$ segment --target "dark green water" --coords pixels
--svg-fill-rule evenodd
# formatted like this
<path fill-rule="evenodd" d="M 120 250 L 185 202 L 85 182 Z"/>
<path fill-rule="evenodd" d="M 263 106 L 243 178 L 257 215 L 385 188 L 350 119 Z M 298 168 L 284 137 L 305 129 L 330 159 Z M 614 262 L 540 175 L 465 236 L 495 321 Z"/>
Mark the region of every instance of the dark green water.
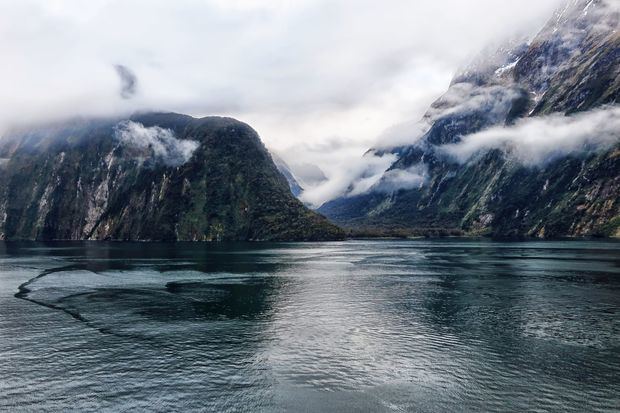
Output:
<path fill-rule="evenodd" d="M 474 240 L 420 241 L 360 241 L 308 244 L 237 244 L 233 245 L 106 243 L 0 244 L 0 411 L 335 411 L 559 411 L 618 411 L 620 407 L 620 242 L 546 242 L 502 243 Z"/>

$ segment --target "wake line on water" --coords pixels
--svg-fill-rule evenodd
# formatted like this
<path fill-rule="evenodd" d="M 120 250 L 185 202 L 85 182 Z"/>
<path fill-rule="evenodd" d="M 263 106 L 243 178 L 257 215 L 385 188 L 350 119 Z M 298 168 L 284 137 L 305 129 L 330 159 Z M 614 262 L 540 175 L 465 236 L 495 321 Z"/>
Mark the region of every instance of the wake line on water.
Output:
<path fill-rule="evenodd" d="M 144 343 L 158 348 L 171 346 L 163 342 L 155 343 L 160 340 L 139 335 L 116 332 L 109 328 L 101 327 L 85 317 L 78 311 L 74 311 L 56 304 L 49 303 L 31 298 L 29 294 L 33 292 L 29 286 L 33 283 L 51 274 L 78 269 L 85 269 L 79 265 L 68 265 L 66 266 L 48 269 L 18 286 L 18 292 L 14 294 L 15 298 L 21 299 L 44 307 L 63 312 L 76 320 L 81 322 L 90 328 L 94 329 L 102 334 L 114 336 L 120 338 L 138 340 Z M 67 296 L 63 299 L 81 296 L 86 296 L 92 294 L 92 292 L 85 292 Z M 95 274 L 99 274 L 94 271 L 87 270 Z"/>
<path fill-rule="evenodd" d="M 70 269 L 75 269 L 78 265 L 71 265 L 67 266 L 61 267 L 46 270 L 18 286 L 18 291 L 13 297 L 27 301 L 52 309 L 64 312 L 77 320 L 84 323 L 90 327 L 95 329 L 103 334 L 108 334 L 117 336 L 118 334 L 107 329 L 96 326 L 89 320 L 82 316 L 79 312 L 70 310 L 60 306 L 33 299 L 28 296 L 32 291 L 29 287 L 31 284 L 44 277 L 54 273 L 66 271 Z M 89 294 L 87 293 L 82 293 L 77 295 Z"/>

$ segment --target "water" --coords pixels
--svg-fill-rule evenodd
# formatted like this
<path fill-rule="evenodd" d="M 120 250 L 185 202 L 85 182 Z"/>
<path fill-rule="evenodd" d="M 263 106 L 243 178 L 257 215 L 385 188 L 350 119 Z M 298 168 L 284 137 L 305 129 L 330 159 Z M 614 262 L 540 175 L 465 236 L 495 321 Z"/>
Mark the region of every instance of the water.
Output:
<path fill-rule="evenodd" d="M 178 244 L 96 243 L 0 244 L 0 410 L 13 411 L 145 411 L 429 411 L 618 411 L 620 407 L 620 242 L 552 242 L 500 243 L 476 240 L 414 241 L 359 241 L 307 244 Z"/>

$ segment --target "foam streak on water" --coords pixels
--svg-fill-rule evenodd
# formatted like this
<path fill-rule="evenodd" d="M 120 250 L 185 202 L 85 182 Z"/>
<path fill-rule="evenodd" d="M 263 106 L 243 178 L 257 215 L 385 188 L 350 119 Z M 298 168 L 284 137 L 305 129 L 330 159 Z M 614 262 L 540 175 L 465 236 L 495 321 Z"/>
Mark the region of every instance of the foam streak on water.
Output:
<path fill-rule="evenodd" d="M 359 241 L 307 244 L 146 244 L 100 243 L 0 244 L 0 410 L 95 411 L 107 410 L 218 411 L 617 411 L 620 406 L 620 242 L 545 242 L 503 243 L 475 240 L 414 241 Z"/>

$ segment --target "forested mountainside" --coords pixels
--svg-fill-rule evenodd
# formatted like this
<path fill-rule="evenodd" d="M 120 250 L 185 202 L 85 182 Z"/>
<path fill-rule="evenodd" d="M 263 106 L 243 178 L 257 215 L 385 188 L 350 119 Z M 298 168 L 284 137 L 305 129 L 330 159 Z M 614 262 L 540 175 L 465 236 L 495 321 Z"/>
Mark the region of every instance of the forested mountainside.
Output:
<path fill-rule="evenodd" d="M 394 147 L 378 147 L 371 150 L 371 154 L 391 152 L 399 157 L 367 194 L 341 197 L 325 204 L 318 210 L 336 223 L 352 228 L 417 232 L 435 231 L 502 236 L 558 237 L 563 236 L 620 236 L 620 141 L 618 96 L 620 85 L 620 61 L 619 4 L 612 0 L 572 0 L 557 12 L 535 38 L 525 43 L 516 43 L 485 55 L 455 76 L 446 94 L 434 102 L 422 120 L 423 134 L 411 137 L 411 144 Z"/>
<path fill-rule="evenodd" d="M 9 133 L 0 140 L 0 233 L 1 239 L 66 240 L 182 240 L 201 241 L 224 240 L 329 240 L 343 238 L 343 231 L 307 208 L 291 194 L 287 181 L 279 172 L 255 131 L 247 125 L 230 118 L 210 117 L 199 119 L 173 113 L 149 113 L 121 119 L 78 120 Z"/>

